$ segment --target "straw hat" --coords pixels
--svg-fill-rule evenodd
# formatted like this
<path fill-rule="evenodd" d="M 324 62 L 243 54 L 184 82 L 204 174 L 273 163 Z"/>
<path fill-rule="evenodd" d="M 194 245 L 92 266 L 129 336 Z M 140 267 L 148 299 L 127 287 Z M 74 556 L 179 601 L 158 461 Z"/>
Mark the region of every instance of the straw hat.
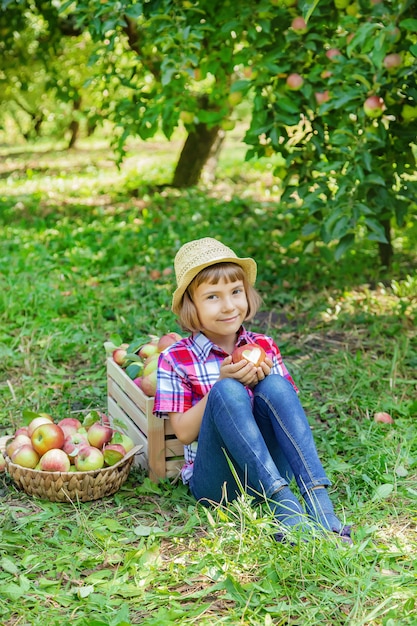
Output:
<path fill-rule="evenodd" d="M 207 237 L 186 243 L 179 249 L 175 257 L 174 263 L 177 286 L 172 299 L 172 311 L 178 315 L 182 298 L 184 293 L 191 282 L 198 273 L 205 268 L 218 263 L 225 262 L 232 262 L 242 267 L 248 279 L 249 283 L 253 285 L 256 279 L 257 269 L 256 262 L 251 258 L 238 258 L 236 254 L 229 248 L 214 238 Z"/>

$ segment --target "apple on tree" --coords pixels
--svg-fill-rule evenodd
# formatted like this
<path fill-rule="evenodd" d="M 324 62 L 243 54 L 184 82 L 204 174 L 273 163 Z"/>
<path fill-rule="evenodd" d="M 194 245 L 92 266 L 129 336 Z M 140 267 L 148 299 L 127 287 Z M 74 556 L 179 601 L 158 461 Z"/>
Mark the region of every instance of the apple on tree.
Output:
<path fill-rule="evenodd" d="M 286 82 L 286 84 L 289 90 L 300 90 L 304 83 L 304 80 L 300 74 L 296 73 L 292 73 L 287 77 Z"/>
<path fill-rule="evenodd" d="M 265 360 L 266 354 L 263 348 L 259 344 L 255 343 L 249 343 L 238 347 L 233 351 L 232 356 L 233 363 L 238 363 L 243 359 L 252 363 L 257 367 Z"/>
<path fill-rule="evenodd" d="M 384 101 L 380 96 L 372 95 L 366 99 L 363 105 L 364 112 L 368 117 L 375 118 L 381 117 L 385 109 L 385 105 Z"/>

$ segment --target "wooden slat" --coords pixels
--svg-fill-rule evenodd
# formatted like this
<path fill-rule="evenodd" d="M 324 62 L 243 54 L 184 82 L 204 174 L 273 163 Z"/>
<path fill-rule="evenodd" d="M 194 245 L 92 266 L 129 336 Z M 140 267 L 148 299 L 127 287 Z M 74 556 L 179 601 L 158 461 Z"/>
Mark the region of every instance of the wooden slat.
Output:
<path fill-rule="evenodd" d="M 129 436 L 133 441 L 135 445 L 142 445 L 143 447 L 140 453 L 136 455 L 134 462 L 134 466 L 142 466 L 145 470 L 148 466 L 148 441 L 146 437 L 112 399 L 108 397 L 108 405 L 109 409 L 108 412 L 111 426 L 116 429 L 119 430 Z"/>
<path fill-rule="evenodd" d="M 148 417 L 148 458 L 150 474 L 151 479 L 157 478 L 157 479 L 165 477 L 165 427 L 164 420 L 153 415 Z"/>
<path fill-rule="evenodd" d="M 112 378 L 108 378 L 108 393 L 123 410 L 145 435 L 148 435 L 148 420 L 145 414 L 141 411 L 124 391 L 118 385 Z"/>
<path fill-rule="evenodd" d="M 125 372 L 114 362 L 112 358 L 107 358 L 107 372 L 109 377 L 116 381 L 120 387 L 133 401 L 138 408 L 146 415 L 152 414 L 154 399 L 145 395 L 133 382 Z"/>
<path fill-rule="evenodd" d="M 184 447 L 182 443 L 177 439 L 165 439 L 165 454 L 166 458 L 173 457 L 184 457 Z"/>
<path fill-rule="evenodd" d="M 179 476 L 184 460 L 177 459 L 177 460 L 166 461 L 166 477 L 170 478 Z"/>

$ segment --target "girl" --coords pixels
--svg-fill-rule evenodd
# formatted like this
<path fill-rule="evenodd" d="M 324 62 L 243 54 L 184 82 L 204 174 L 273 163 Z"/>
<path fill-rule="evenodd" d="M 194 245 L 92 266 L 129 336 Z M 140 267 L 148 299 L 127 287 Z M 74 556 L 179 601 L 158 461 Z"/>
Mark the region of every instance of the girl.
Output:
<path fill-rule="evenodd" d="M 252 320 L 262 301 L 254 286 L 257 270 L 256 262 L 250 258 L 238 258 L 232 250 L 215 239 L 205 238 L 186 243 L 179 250 L 174 261 L 177 285 L 172 301 L 172 310 L 178 316 L 180 326 L 191 334 L 165 350 L 160 356 L 158 366 L 158 380 L 154 411 L 161 417 L 168 415 L 177 438 L 185 444 L 185 464 L 182 470 L 182 477 L 196 499 L 206 504 L 232 500 L 239 494 L 239 483 L 252 496 L 265 498 L 282 530 L 274 536 L 281 542 L 291 529 L 299 528 L 307 532 L 318 528 L 337 535 L 350 544 L 350 528 L 343 525 L 336 515 L 327 492 L 330 483 L 320 461 L 306 416 L 298 398 L 296 386 L 284 364 L 278 347 L 270 337 L 246 330 L 242 323 Z M 244 358 L 234 364 L 231 354 L 236 347 L 251 342 L 260 344 L 266 353 L 266 359 L 258 367 Z M 288 485 L 294 476 L 304 501 L 305 510 Z"/>

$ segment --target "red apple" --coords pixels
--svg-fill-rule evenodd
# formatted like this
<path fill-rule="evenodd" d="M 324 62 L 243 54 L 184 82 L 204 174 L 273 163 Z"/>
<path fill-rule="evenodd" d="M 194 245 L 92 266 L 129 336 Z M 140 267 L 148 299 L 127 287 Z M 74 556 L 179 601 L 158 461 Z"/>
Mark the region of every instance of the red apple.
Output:
<path fill-rule="evenodd" d="M 302 16 L 298 16 L 293 19 L 291 26 L 294 31 L 300 34 L 306 33 L 307 31 L 307 24 Z"/>
<path fill-rule="evenodd" d="M 303 80 L 302 76 L 297 73 L 292 73 L 287 77 L 286 82 L 287 87 L 292 90 L 300 90 L 304 83 L 304 78 Z"/>
<path fill-rule="evenodd" d="M 20 434 L 7 441 L 5 450 L 8 457 L 11 458 L 14 452 L 20 447 L 24 445 L 33 445 L 29 436 L 22 434 Z"/>
<path fill-rule="evenodd" d="M 19 428 L 18 428 L 15 433 L 15 436 L 23 434 L 27 436 L 29 436 L 28 431 L 28 427 L 24 426 Z"/>
<path fill-rule="evenodd" d="M 102 452 L 97 448 L 93 446 L 87 445 L 80 449 L 78 454 L 75 458 L 75 466 L 78 471 L 88 471 L 100 469 L 104 466 L 104 457 Z"/>
<path fill-rule="evenodd" d="M 58 426 L 62 429 L 66 437 L 67 435 L 75 434 L 82 425 L 80 421 L 76 418 L 67 417 L 69 418 L 64 418 L 58 422 Z"/>
<path fill-rule="evenodd" d="M 396 53 L 392 53 L 385 56 L 383 60 L 383 64 L 385 68 L 389 71 L 394 71 L 399 68 L 402 64 L 402 58 L 401 54 Z"/>
<path fill-rule="evenodd" d="M 104 458 L 104 462 L 106 466 L 110 466 L 115 464 L 119 461 L 125 456 L 126 452 L 125 448 L 120 444 L 109 444 L 104 447 L 103 454 Z"/>
<path fill-rule="evenodd" d="M 158 351 L 161 352 L 166 348 L 182 339 L 181 335 L 175 332 L 171 332 L 161 336 L 158 342 Z"/>
<path fill-rule="evenodd" d="M 155 369 L 148 374 L 143 376 L 141 384 L 141 389 L 146 396 L 150 397 L 154 397 L 156 393 L 157 381 L 157 370 Z"/>
<path fill-rule="evenodd" d="M 65 440 L 65 436 L 63 430 L 58 425 L 51 422 L 52 423 L 46 423 L 39 426 L 33 431 L 31 438 L 32 444 L 35 450 L 41 455 L 50 449 L 55 448 L 62 448 Z"/>
<path fill-rule="evenodd" d="M 339 49 L 335 48 L 331 48 L 326 51 L 326 56 L 329 60 L 333 61 L 337 60 L 337 57 L 342 55 Z"/>
<path fill-rule="evenodd" d="M 48 415 L 44 414 L 36 417 L 30 422 L 27 428 L 28 428 L 28 433 L 29 437 L 31 437 L 35 429 L 42 424 L 50 423 L 52 422 L 52 418 L 47 416 Z"/>
<path fill-rule="evenodd" d="M 113 355 L 113 359 L 119 366 L 123 366 L 126 360 L 126 356 L 127 352 L 125 348 L 118 348 L 113 351 L 112 357 Z"/>
<path fill-rule="evenodd" d="M 385 109 L 385 104 L 383 99 L 378 96 L 374 95 L 367 98 L 364 103 L 363 106 L 364 111 L 367 116 L 372 118 L 376 118 L 380 117 Z"/>
<path fill-rule="evenodd" d="M 134 446 L 134 443 L 130 436 L 129 436 L 124 433 L 117 431 L 113 434 L 113 436 L 110 442 L 111 445 L 118 444 L 122 445 L 126 452 L 126 453 L 130 451 Z"/>
<path fill-rule="evenodd" d="M 135 377 L 137 378 L 133 379 L 133 383 L 140 388 L 141 388 L 142 382 L 142 377 Z"/>
<path fill-rule="evenodd" d="M 87 432 L 84 434 L 78 432 L 73 434 L 66 437 L 62 448 L 65 453 L 69 456 L 71 463 L 74 463 L 75 456 L 77 455 L 80 448 L 84 445 L 88 445 Z"/>
<path fill-rule="evenodd" d="M 60 472 L 68 472 L 70 469 L 71 463 L 69 458 L 67 454 L 61 449 L 54 448 L 49 450 L 43 454 L 39 462 L 39 468 L 41 471 Z"/>
<path fill-rule="evenodd" d="M 328 101 L 330 97 L 329 92 L 327 89 L 326 91 L 322 92 L 316 92 L 315 95 L 316 102 L 320 105 L 321 104 Z"/>
<path fill-rule="evenodd" d="M 376 422 L 383 423 L 387 423 L 391 424 L 394 421 L 392 417 L 389 413 L 383 412 L 376 412 L 374 415 L 374 421 Z"/>
<path fill-rule="evenodd" d="M 109 442 L 113 434 L 113 429 L 109 426 L 99 423 L 101 422 L 96 422 L 88 429 L 87 436 L 88 442 L 90 445 L 100 449 L 102 449 L 105 444 Z"/>
<path fill-rule="evenodd" d="M 24 467 L 34 469 L 39 461 L 39 455 L 31 445 L 25 444 L 14 451 L 11 457 L 11 461 L 15 464 Z"/>
<path fill-rule="evenodd" d="M 248 343 L 250 344 L 245 344 L 235 349 L 232 354 L 233 363 L 237 363 L 244 359 L 252 363 L 257 367 L 265 360 L 266 354 L 263 348 L 259 345 L 255 343 Z"/>

